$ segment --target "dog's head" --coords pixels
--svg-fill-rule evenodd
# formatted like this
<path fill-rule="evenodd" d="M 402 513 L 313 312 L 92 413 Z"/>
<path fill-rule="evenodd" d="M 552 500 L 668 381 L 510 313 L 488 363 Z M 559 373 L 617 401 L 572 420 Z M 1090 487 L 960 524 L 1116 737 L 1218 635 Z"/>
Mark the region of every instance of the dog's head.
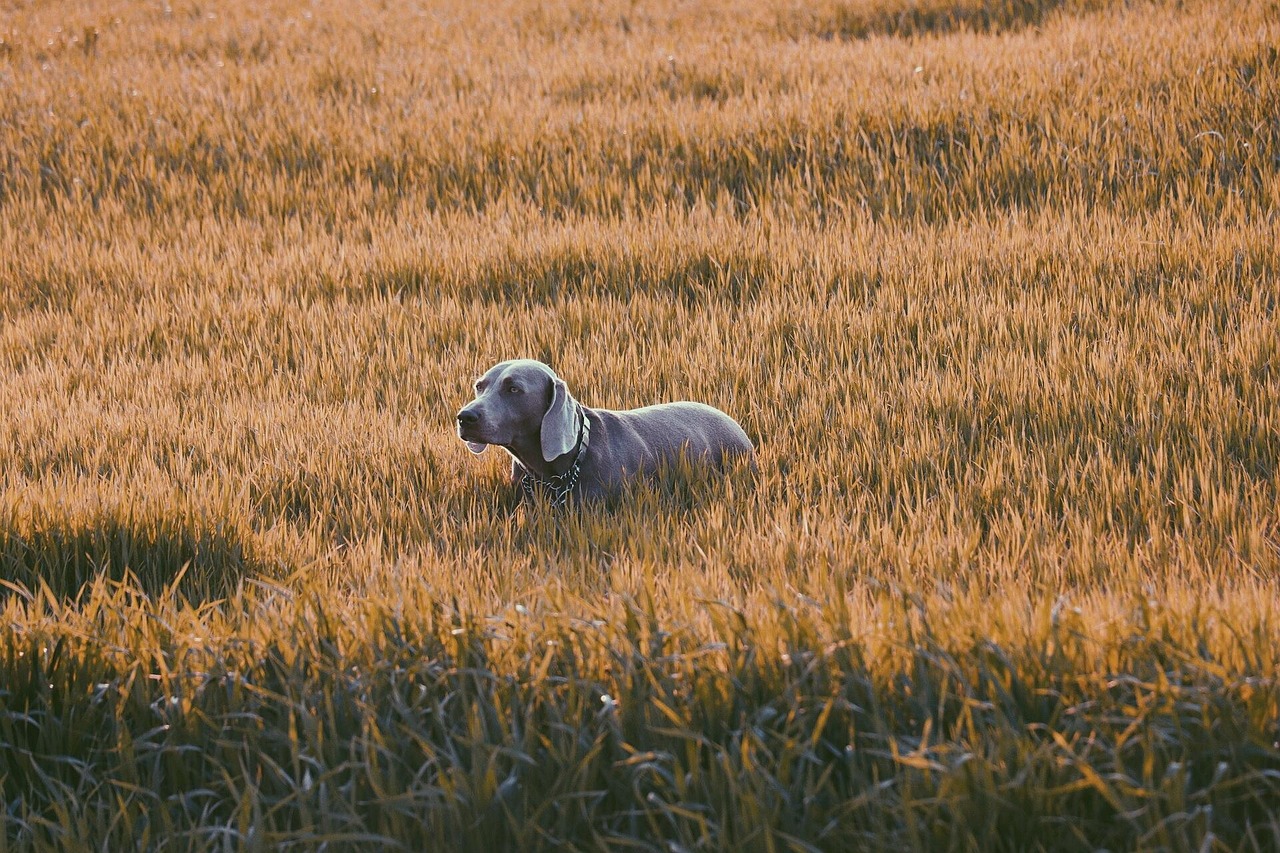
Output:
<path fill-rule="evenodd" d="M 543 459 L 549 462 L 573 449 L 577 439 L 577 403 L 569 393 L 563 380 L 549 366 L 534 360 L 520 359 L 501 362 L 491 368 L 474 383 L 475 399 L 457 413 L 457 433 L 473 453 L 482 453 L 491 444 L 507 447 L 520 443 L 540 442 Z"/>

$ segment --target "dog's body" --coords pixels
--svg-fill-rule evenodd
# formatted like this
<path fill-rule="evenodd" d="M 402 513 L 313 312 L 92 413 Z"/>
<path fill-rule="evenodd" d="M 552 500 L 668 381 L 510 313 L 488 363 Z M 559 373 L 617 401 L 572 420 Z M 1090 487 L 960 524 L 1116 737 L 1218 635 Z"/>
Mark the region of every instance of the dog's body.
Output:
<path fill-rule="evenodd" d="M 498 363 L 476 382 L 476 399 L 457 414 L 458 435 L 474 453 L 482 453 L 490 443 L 505 447 L 513 458 L 513 480 L 531 495 L 537 482 L 556 504 L 568 499 L 606 499 L 616 497 L 629 478 L 653 475 L 662 465 L 674 462 L 684 453 L 691 462 L 720 467 L 732 457 L 755 458 L 751 442 L 740 426 L 724 412 L 697 402 L 675 402 L 622 411 L 586 408 L 573 399 L 563 381 L 550 368 L 540 362 L 522 359 Z"/>

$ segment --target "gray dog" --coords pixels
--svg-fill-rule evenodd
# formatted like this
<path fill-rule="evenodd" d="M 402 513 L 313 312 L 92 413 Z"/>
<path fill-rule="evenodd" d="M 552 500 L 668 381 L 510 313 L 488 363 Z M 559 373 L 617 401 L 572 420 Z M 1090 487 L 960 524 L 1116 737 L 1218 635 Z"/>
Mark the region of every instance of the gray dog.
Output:
<path fill-rule="evenodd" d="M 490 443 L 504 447 L 513 457 L 512 478 L 529 497 L 539 490 L 557 507 L 570 498 L 605 499 L 616 497 L 625 481 L 636 474 L 650 476 L 665 462 L 672 462 L 684 451 L 690 460 L 707 462 L 719 468 L 730 458 L 744 455 L 754 463 L 754 448 L 742 428 L 724 412 L 699 402 L 675 402 L 622 411 L 587 408 L 574 400 L 564 381 L 548 366 L 532 359 L 501 361 L 475 382 L 476 399 L 457 413 L 457 433 L 473 453 L 483 453 Z"/>

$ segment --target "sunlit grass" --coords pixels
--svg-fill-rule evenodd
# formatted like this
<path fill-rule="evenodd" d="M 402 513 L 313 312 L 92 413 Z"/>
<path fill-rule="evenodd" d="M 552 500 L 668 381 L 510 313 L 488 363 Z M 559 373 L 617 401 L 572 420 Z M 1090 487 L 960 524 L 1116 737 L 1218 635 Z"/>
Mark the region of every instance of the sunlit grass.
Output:
<path fill-rule="evenodd" d="M 1280 295 L 1280 20 L 1272 3 L 947 2 L 539 4 L 515 0 L 491 6 L 59 3 L 11 10 L 0 25 L 0 616 L 0 845 L 5 849 L 339 847 L 511 849 L 1272 849 L 1280 837 L 1279 799 Z M 687 397 L 730 411 L 759 445 L 760 469 L 709 483 L 679 471 L 635 490 L 617 510 L 518 507 L 499 454 L 473 459 L 451 433 L 475 373 L 518 354 L 549 361 L 587 405 L 618 408 Z"/>

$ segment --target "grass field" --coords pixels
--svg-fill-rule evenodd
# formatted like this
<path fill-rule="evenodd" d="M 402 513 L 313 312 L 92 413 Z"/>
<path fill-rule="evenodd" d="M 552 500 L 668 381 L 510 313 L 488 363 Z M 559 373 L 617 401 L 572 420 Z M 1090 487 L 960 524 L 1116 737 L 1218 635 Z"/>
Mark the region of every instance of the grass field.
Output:
<path fill-rule="evenodd" d="M 1273 0 L 775 0 L 429 3 L 82 1 L 0 4 L 0 852 L 156 849 L 1275 850 L 1280 838 L 1280 9 Z M 735 415 L 759 446 L 761 471 L 709 482 L 678 471 L 633 491 L 616 511 L 518 506 L 500 453 L 471 458 L 451 425 L 478 372 L 514 355 L 547 360 L 586 405 L 615 409 L 688 397 Z"/>

